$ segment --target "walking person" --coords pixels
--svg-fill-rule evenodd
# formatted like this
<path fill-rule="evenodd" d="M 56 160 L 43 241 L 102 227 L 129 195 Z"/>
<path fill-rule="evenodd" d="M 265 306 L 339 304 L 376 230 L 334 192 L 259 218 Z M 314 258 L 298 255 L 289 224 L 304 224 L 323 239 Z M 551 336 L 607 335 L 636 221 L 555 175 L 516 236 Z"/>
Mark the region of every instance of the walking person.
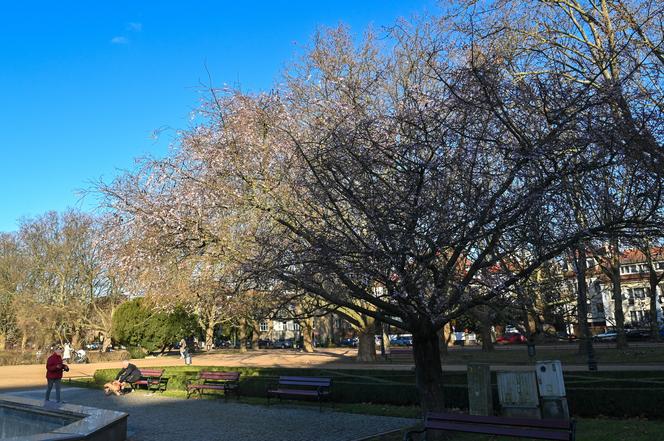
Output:
<path fill-rule="evenodd" d="M 187 343 L 185 338 L 182 338 L 179 343 L 179 350 L 181 357 L 181 359 L 185 359 L 185 358 L 187 351 Z"/>
<path fill-rule="evenodd" d="M 64 349 L 63 353 L 62 358 L 65 363 L 67 363 L 70 361 L 72 353 L 72 348 L 69 342 L 68 342 L 64 344 Z"/>
<path fill-rule="evenodd" d="M 54 349 L 52 353 L 47 360 L 46 366 L 47 390 L 45 396 L 45 401 L 49 401 L 52 388 L 55 386 L 56 396 L 56 402 L 61 403 L 61 380 L 63 375 L 63 371 L 69 371 L 69 367 L 63 362 L 62 356 L 63 350 L 59 347 Z"/>

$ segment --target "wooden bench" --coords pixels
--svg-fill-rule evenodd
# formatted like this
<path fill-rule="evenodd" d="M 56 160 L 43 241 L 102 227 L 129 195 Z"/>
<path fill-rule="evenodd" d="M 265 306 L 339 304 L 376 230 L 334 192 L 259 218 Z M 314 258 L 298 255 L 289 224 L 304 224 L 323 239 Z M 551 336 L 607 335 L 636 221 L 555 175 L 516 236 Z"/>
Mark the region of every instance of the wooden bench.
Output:
<path fill-rule="evenodd" d="M 446 431 L 471 433 L 544 440 L 569 441 L 575 441 L 575 420 L 549 420 L 487 416 L 478 416 L 462 414 L 444 413 L 427 413 L 423 429 L 410 431 L 404 434 L 403 441 L 411 441 L 413 434 L 429 431 Z"/>
<path fill-rule="evenodd" d="M 132 389 L 140 388 L 141 386 L 145 386 L 149 390 L 151 390 L 163 392 L 166 388 L 168 379 L 163 376 L 164 369 L 139 369 L 141 377 L 137 382 L 131 383 Z"/>
<path fill-rule="evenodd" d="M 201 371 L 198 377 L 190 382 L 187 386 L 187 400 L 193 393 L 198 393 L 200 399 L 201 398 L 205 390 L 224 391 L 224 397 L 227 399 L 229 392 L 234 392 L 239 400 L 239 383 L 240 373 L 238 372 Z"/>
<path fill-rule="evenodd" d="M 267 393 L 268 406 L 269 406 L 271 397 L 275 396 L 281 400 L 283 397 L 306 398 L 316 398 L 319 404 L 319 411 L 322 411 L 322 400 L 330 398 L 332 379 L 323 377 L 309 377 L 281 376 L 276 384 L 268 388 Z"/>

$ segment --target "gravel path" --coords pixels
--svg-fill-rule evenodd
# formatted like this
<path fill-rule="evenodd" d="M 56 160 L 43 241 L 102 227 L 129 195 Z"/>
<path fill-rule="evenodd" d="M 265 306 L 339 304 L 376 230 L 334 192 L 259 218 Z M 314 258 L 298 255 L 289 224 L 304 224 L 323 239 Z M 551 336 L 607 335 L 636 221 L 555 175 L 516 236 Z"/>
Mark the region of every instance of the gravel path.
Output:
<path fill-rule="evenodd" d="M 331 441 L 352 440 L 415 424 L 413 419 L 372 416 L 344 413 L 324 408 L 320 413 L 316 404 L 299 406 L 275 404 L 271 407 L 238 403 L 231 398 L 227 403 L 223 399 L 213 400 L 187 400 L 162 396 L 158 394 L 133 393 L 120 397 L 105 397 L 101 391 L 81 388 L 63 388 L 63 399 L 70 403 L 126 412 L 130 414 L 128 422 L 130 441 L 173 441 L 177 440 L 224 441 L 252 440 L 269 441 L 308 441 L 312 440 Z M 43 399 L 43 388 L 10 393 L 36 399 Z"/>

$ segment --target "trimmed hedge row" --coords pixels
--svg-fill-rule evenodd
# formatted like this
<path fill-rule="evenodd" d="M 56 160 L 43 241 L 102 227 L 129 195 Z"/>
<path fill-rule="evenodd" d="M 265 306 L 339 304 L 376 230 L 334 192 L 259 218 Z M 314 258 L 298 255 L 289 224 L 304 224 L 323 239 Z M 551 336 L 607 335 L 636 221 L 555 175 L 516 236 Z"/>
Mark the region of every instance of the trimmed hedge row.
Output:
<path fill-rule="evenodd" d="M 164 368 L 169 390 L 185 390 L 188 380 L 196 378 L 200 370 L 225 371 L 237 371 L 241 373 L 240 387 L 243 396 L 264 397 L 268 386 L 276 381 L 280 375 L 333 377 L 333 401 L 344 403 L 360 403 L 369 402 L 377 404 L 408 405 L 419 405 L 419 399 L 413 372 L 404 371 L 358 370 L 337 370 L 315 369 L 212 367 L 177 366 Z M 664 372 L 598 372 L 566 375 L 568 405 L 573 415 L 584 417 L 644 417 L 656 419 L 664 418 Z M 468 409 L 468 396 L 466 375 L 462 373 L 445 373 L 445 401 L 450 408 Z M 95 380 L 99 385 L 111 380 L 117 375 L 117 369 L 96 370 Z M 498 408 L 498 395 L 494 375 L 493 395 L 495 408 Z"/>

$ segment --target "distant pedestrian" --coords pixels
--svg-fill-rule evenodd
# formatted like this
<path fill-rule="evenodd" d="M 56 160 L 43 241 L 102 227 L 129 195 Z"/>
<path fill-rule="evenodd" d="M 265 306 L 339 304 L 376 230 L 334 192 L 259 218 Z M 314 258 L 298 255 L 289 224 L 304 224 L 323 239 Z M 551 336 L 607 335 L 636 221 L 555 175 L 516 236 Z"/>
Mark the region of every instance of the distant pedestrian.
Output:
<path fill-rule="evenodd" d="M 45 401 L 49 401 L 52 388 L 55 386 L 56 394 L 56 401 L 61 403 L 61 380 L 63 375 L 63 371 L 68 371 L 69 367 L 63 362 L 62 356 L 63 350 L 59 348 L 54 349 L 52 355 L 47 360 L 46 366 L 47 390 L 45 396 Z"/>
<path fill-rule="evenodd" d="M 182 359 L 185 359 L 185 357 L 187 353 L 187 343 L 185 339 L 186 338 L 182 338 L 179 343 L 179 351 Z"/>
<path fill-rule="evenodd" d="M 72 348 L 69 342 L 68 342 L 66 343 L 65 343 L 62 357 L 64 362 L 69 362 L 71 357 L 72 352 Z"/>

